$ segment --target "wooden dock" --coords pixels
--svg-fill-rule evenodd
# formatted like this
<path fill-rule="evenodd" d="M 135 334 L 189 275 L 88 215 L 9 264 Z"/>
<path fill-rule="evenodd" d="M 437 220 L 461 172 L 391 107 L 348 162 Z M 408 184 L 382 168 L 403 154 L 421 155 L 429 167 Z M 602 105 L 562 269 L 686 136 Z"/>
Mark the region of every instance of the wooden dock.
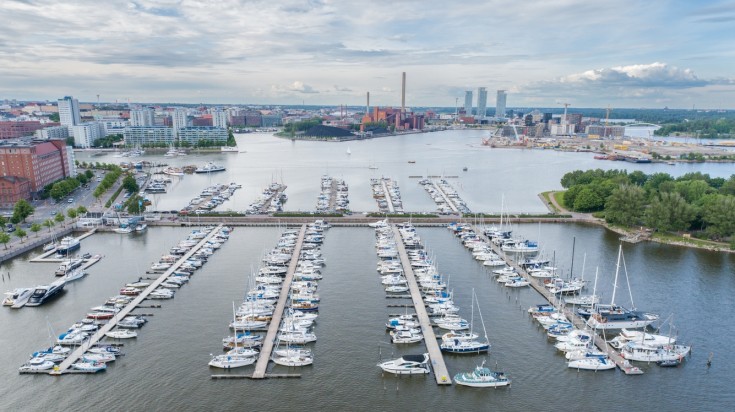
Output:
<path fill-rule="evenodd" d="M 30 260 L 30 262 L 39 263 L 60 263 L 69 259 L 62 259 L 50 258 L 48 257 L 56 253 L 56 249 L 52 250 L 48 251 L 35 258 Z M 97 229 L 95 228 L 91 230 L 84 233 L 77 238 L 80 242 L 90 236 L 96 233 Z"/>
<path fill-rule="evenodd" d="M 436 382 L 439 385 L 451 385 L 452 381 L 447 369 L 429 317 L 410 262 L 402 238 L 398 229 L 395 225 L 392 225 L 394 236 L 406 279 L 408 283 L 416 314 L 420 323 L 425 344 L 430 357 Z"/>
<path fill-rule="evenodd" d="M 142 302 L 147 298 L 149 294 L 153 291 L 170 276 L 187 260 L 200 249 L 213 237 L 220 231 L 223 225 L 219 225 L 214 229 L 167 270 L 163 273 L 119 312 L 96 332 L 86 341 L 75 350 L 59 365 L 48 373 L 52 375 L 60 375 L 65 373 L 69 373 L 71 365 L 79 360 L 89 348 L 96 345 L 100 340 L 104 338 L 106 333 L 116 326 L 117 322 L 123 319 Z"/>
<path fill-rule="evenodd" d="M 385 179 L 381 178 L 381 184 L 383 188 L 384 197 L 388 205 L 388 209 L 390 213 L 394 213 L 395 209 L 393 205 L 393 200 L 387 187 Z"/>
<path fill-rule="evenodd" d="M 298 238 L 291 257 L 285 279 L 283 283 L 278 302 L 276 306 L 265 338 L 252 377 L 254 379 L 262 379 L 267 378 L 266 371 L 276 339 L 285 307 L 290 292 L 290 288 L 298 262 L 306 230 L 306 225 L 302 225 L 299 234 Z"/>
<path fill-rule="evenodd" d="M 514 268 L 519 275 L 529 281 L 531 287 L 544 297 L 550 304 L 556 307 L 561 307 L 564 314 L 573 324 L 577 328 L 583 330 L 588 328 L 584 319 L 575 313 L 566 306 L 563 301 L 549 291 L 540 280 L 529 275 L 528 272 L 505 254 L 498 245 L 496 245 L 487 238 L 479 227 L 473 226 L 472 228 L 478 236 L 488 243 L 494 252 L 510 266 Z M 607 353 L 610 358 L 624 373 L 632 375 L 643 374 L 642 370 L 633 366 L 625 359 L 613 348 L 594 330 L 592 330 L 593 339 L 596 346 L 603 352 Z"/>
<path fill-rule="evenodd" d="M 458 209 L 455 204 L 454 201 L 447 196 L 442 187 L 433 180 L 432 179 L 432 184 L 434 188 L 438 191 L 446 203 L 454 213 L 458 213 Z"/>

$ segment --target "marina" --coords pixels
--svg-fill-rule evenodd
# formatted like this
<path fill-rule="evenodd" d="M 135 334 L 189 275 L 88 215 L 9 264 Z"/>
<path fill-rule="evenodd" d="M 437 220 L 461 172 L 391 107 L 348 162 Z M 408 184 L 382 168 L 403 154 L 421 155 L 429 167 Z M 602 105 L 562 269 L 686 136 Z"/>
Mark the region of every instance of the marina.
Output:
<path fill-rule="evenodd" d="M 410 290 L 411 296 L 424 339 L 429 356 L 431 360 L 431 367 L 433 371 L 436 383 L 439 385 L 451 385 L 452 381 L 444 361 L 443 355 L 437 342 L 423 299 L 404 245 L 402 241 L 398 241 L 397 246 L 400 259 L 406 279 Z M 396 240 L 402 240 L 401 234 L 396 226 L 392 226 L 393 233 Z"/>
<path fill-rule="evenodd" d="M 110 332 L 120 321 L 124 319 L 170 276 L 182 265 L 213 237 L 218 233 L 222 226 L 220 225 L 210 232 L 185 254 L 179 260 L 148 286 L 137 294 L 135 298 L 126 305 L 107 322 L 78 347 L 67 356 L 58 366 L 47 372 L 52 375 L 60 375 L 66 373 L 72 365 L 78 362 L 85 354 L 88 350 L 94 346 Z"/>
<path fill-rule="evenodd" d="M 298 262 L 298 258 L 300 254 L 303 243 L 306 230 L 306 225 L 302 225 L 299 231 L 299 233 L 281 289 L 277 303 L 265 338 L 252 377 L 255 379 L 261 379 L 266 378 L 266 372 L 276 340 L 285 308 L 287 303 L 291 285 Z"/>

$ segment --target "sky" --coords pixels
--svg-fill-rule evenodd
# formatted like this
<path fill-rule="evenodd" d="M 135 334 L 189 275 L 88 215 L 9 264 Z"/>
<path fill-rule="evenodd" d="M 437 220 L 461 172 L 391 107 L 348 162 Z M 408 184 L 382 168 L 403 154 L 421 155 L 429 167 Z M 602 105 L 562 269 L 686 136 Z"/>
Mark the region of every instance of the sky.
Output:
<path fill-rule="evenodd" d="M 406 106 L 454 107 L 457 99 L 462 106 L 465 90 L 488 89 L 488 106 L 494 106 L 496 89 L 508 90 L 507 107 L 556 107 L 568 102 L 572 107 L 680 108 L 735 109 L 735 1 L 683 0 L 486 0 L 482 1 L 390 0 L 215 0 L 0 0 L 0 99 L 53 100 L 69 94 L 83 101 L 122 102 L 155 102 L 257 104 L 364 105 L 366 92 L 370 92 L 371 105 L 400 105 L 401 72 L 407 72 Z"/>

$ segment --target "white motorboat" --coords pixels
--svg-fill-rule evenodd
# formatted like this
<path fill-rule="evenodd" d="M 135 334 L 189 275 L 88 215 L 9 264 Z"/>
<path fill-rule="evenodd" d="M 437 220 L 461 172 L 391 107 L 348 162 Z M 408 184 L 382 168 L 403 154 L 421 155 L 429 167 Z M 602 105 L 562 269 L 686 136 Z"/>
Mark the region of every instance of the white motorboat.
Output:
<path fill-rule="evenodd" d="M 60 335 L 56 341 L 56 344 L 61 345 L 78 345 L 84 342 L 88 338 L 88 334 L 84 332 L 78 331 L 72 331 Z"/>
<path fill-rule="evenodd" d="M 288 347 L 284 349 L 277 349 L 273 351 L 277 357 L 286 357 L 299 356 L 308 357 L 312 356 L 311 350 L 298 347 Z"/>
<path fill-rule="evenodd" d="M 77 280 L 82 278 L 88 274 L 89 273 L 81 269 L 77 269 L 68 273 L 62 278 L 65 282 L 69 282 Z"/>
<path fill-rule="evenodd" d="M 15 309 L 23 307 L 31 296 L 35 290 L 35 288 L 18 288 L 10 292 L 5 292 L 6 297 L 4 299 L 2 303 L 3 306 L 10 306 Z"/>
<path fill-rule="evenodd" d="M 317 338 L 315 334 L 301 330 L 294 330 L 287 332 L 278 334 L 278 339 L 283 342 L 289 343 L 302 344 L 312 342 L 316 342 Z"/>
<path fill-rule="evenodd" d="M 676 343 L 676 338 L 663 335 L 650 334 L 646 332 L 625 329 L 621 329 L 621 334 L 609 341 L 610 345 L 617 349 L 619 349 L 629 342 L 635 342 L 653 347 L 661 347 L 674 344 Z"/>
<path fill-rule="evenodd" d="M 151 299 L 172 299 L 174 296 L 174 291 L 170 289 L 166 289 L 165 288 L 161 289 L 157 289 L 149 293 L 148 297 Z"/>
<path fill-rule="evenodd" d="M 628 360 L 644 362 L 653 362 L 680 361 L 689 354 L 691 350 L 691 346 L 679 345 L 669 345 L 661 347 L 651 346 L 637 342 L 631 341 L 621 348 L 620 354 L 624 358 Z"/>
<path fill-rule="evenodd" d="M 392 343 L 397 344 L 403 344 L 416 343 L 422 341 L 424 338 L 422 334 L 416 330 L 404 330 L 402 331 L 395 331 L 391 332 Z"/>
<path fill-rule="evenodd" d="M 376 365 L 379 367 L 385 372 L 402 375 L 405 374 L 427 374 L 430 372 L 429 363 L 429 356 L 427 352 L 421 355 L 404 355 L 399 358 L 382 362 Z"/>
<path fill-rule="evenodd" d="M 86 361 L 104 363 L 111 362 L 116 360 L 116 356 L 112 353 L 88 352 L 83 355 L 83 361 Z"/>
<path fill-rule="evenodd" d="M 484 367 L 485 362 L 484 359 L 482 365 L 478 366 L 471 372 L 460 373 L 454 376 L 454 380 L 456 384 L 465 386 L 476 387 L 494 387 L 507 386 L 511 384 L 511 380 L 502 372 L 492 371 L 488 368 Z"/>
<path fill-rule="evenodd" d="M 127 329 L 123 329 L 121 330 L 111 331 L 104 334 L 108 337 L 115 339 L 124 339 L 135 338 L 137 337 L 137 333 L 133 331 Z"/>

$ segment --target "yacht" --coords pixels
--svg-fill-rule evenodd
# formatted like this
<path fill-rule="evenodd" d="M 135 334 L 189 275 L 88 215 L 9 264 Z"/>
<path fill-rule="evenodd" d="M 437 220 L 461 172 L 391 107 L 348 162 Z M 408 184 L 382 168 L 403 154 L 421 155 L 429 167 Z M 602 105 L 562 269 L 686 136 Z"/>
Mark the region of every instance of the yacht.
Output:
<path fill-rule="evenodd" d="M 107 366 L 105 363 L 97 362 L 89 360 L 89 361 L 82 360 L 82 361 L 72 364 L 73 369 L 91 373 L 95 373 L 101 371 L 106 370 Z"/>
<path fill-rule="evenodd" d="M 624 359 L 628 360 L 644 362 L 653 362 L 680 361 L 691 352 L 691 346 L 679 345 L 668 345 L 660 347 L 643 344 L 639 342 L 631 341 L 622 347 L 620 354 Z"/>
<path fill-rule="evenodd" d="M 59 244 L 56 249 L 59 254 L 65 255 L 80 248 L 80 241 L 76 238 L 68 236 L 63 238 L 62 238 Z"/>
<path fill-rule="evenodd" d="M 227 169 L 223 166 L 218 166 L 211 162 L 208 162 L 208 163 L 201 167 L 196 169 L 195 172 L 199 174 L 204 173 L 210 173 L 224 171 Z"/>
<path fill-rule="evenodd" d="M 396 374 L 427 374 L 430 372 L 429 365 L 429 357 L 428 352 L 420 355 L 404 355 L 400 358 L 379 363 L 377 366 L 381 368 L 385 372 Z"/>
<path fill-rule="evenodd" d="M 61 263 L 59 267 L 54 274 L 57 276 L 64 276 L 70 271 L 79 267 L 83 265 L 84 261 L 83 259 L 71 259 Z"/>
<path fill-rule="evenodd" d="M 105 333 L 105 336 L 115 339 L 122 339 L 135 338 L 137 337 L 137 333 L 133 331 L 131 331 L 127 329 L 112 331 Z"/>
<path fill-rule="evenodd" d="M 474 387 L 494 387 L 507 386 L 511 384 L 511 380 L 502 372 L 495 372 L 484 366 L 485 362 L 484 359 L 482 365 L 478 366 L 471 372 L 460 373 L 454 376 L 455 382 L 459 385 Z"/>
<path fill-rule="evenodd" d="M 65 284 L 66 283 L 64 279 L 61 279 L 46 285 L 36 287 L 31 295 L 25 305 L 28 306 L 38 306 L 48 301 L 57 295 L 62 292 Z"/>
<path fill-rule="evenodd" d="M 20 372 L 31 372 L 35 371 L 48 370 L 52 369 L 55 365 L 55 363 L 45 359 L 41 358 L 33 358 L 27 363 L 21 366 L 19 369 Z"/>
<path fill-rule="evenodd" d="M 36 288 L 16 288 L 15 290 L 5 293 L 6 297 L 4 299 L 2 303 L 3 306 L 11 306 L 11 308 L 20 308 L 25 305 L 35 289 Z"/>
<path fill-rule="evenodd" d="M 593 356 L 588 356 L 576 359 L 571 360 L 566 364 L 569 368 L 581 370 L 592 370 L 596 371 L 601 370 L 611 370 L 616 368 L 615 363 L 611 361 L 607 355 L 595 355 Z"/>
<path fill-rule="evenodd" d="M 309 353 L 310 354 L 296 353 L 288 354 L 286 356 L 277 356 L 273 358 L 273 362 L 279 365 L 293 367 L 305 366 L 309 365 L 313 363 L 313 356 Z"/>

